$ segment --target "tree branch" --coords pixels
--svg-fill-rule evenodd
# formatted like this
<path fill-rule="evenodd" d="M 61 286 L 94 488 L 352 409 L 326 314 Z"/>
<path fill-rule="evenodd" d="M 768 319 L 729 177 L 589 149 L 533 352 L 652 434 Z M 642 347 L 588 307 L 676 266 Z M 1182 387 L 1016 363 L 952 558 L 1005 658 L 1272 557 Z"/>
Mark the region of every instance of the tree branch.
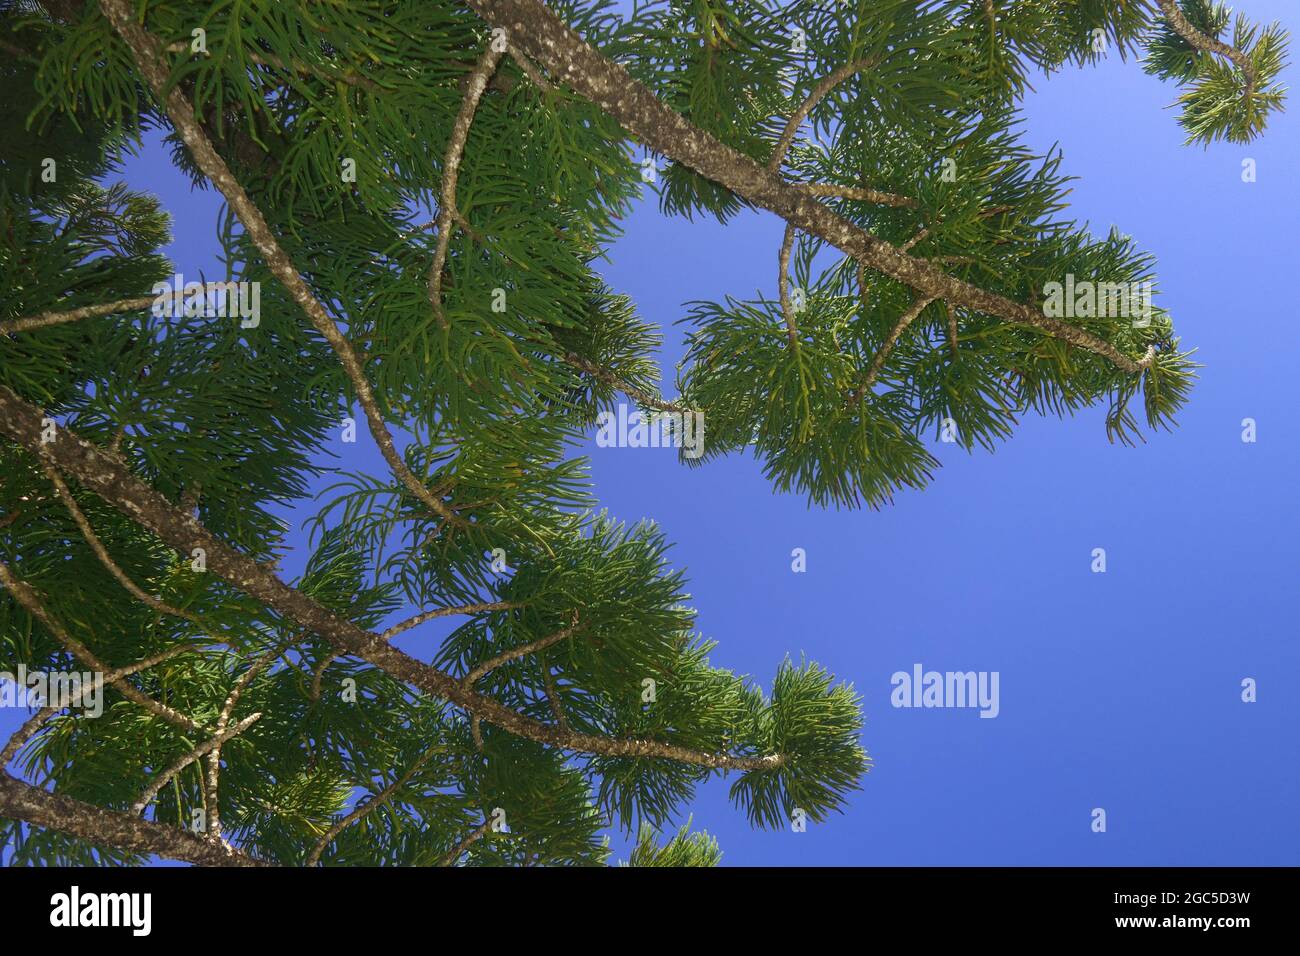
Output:
<path fill-rule="evenodd" d="M 435 747 L 425 751 L 409 769 L 398 779 L 384 788 L 370 799 L 358 805 L 353 811 L 331 826 L 318 842 L 308 856 L 304 865 L 313 867 L 317 865 L 325 850 L 344 829 L 361 819 L 385 803 L 416 774 L 438 748 Z"/>
<path fill-rule="evenodd" d="M 25 822 L 31 825 L 66 833 L 100 846 L 111 846 L 139 854 L 155 854 L 162 857 L 207 866 L 264 866 L 271 865 L 224 845 L 214 843 L 182 830 L 143 820 L 134 815 L 100 807 L 32 786 L 7 774 L 0 773 L 0 815 Z"/>
<path fill-rule="evenodd" d="M 46 705 L 30 718 L 13 734 L 0 752 L 0 773 L 10 763 L 25 744 L 54 716 L 63 708 Z M 180 654 L 196 650 L 192 645 L 181 645 L 152 656 L 134 664 L 119 668 L 103 676 L 101 685 L 105 687 L 114 685 L 126 677 L 146 669 Z M 78 706 L 93 689 L 93 685 L 84 688 L 76 700 L 65 705 L 71 707 Z"/>
<path fill-rule="evenodd" d="M 490 825 L 489 821 L 485 821 L 462 840 L 436 864 L 441 867 L 450 867 L 475 843 L 487 833 Z"/>
<path fill-rule="evenodd" d="M 788 342 L 791 348 L 797 350 L 799 342 L 797 327 L 789 290 L 789 264 L 796 232 L 793 224 L 787 223 L 779 253 L 778 287 L 780 303 L 786 327 Z"/>
<path fill-rule="evenodd" d="M 814 87 L 809 95 L 790 117 L 776 145 L 767 166 L 768 171 L 775 174 L 779 172 L 788 152 L 792 145 L 800 127 L 817 104 L 833 89 L 842 82 L 862 71 L 872 68 L 875 64 L 875 58 L 851 62 L 840 67 L 823 77 Z"/>
<path fill-rule="evenodd" d="M 472 669 L 462 680 L 465 687 L 470 687 L 489 672 L 511 661 L 545 649 L 571 636 L 581 628 L 576 622 L 571 626 L 526 644 L 504 651 Z"/>
<path fill-rule="evenodd" d="M 938 298 L 1021 325 L 1030 326 L 1106 358 L 1123 371 L 1136 374 L 1147 367 L 1146 359 L 1136 360 L 1094 334 L 956 278 L 925 261 L 911 257 L 845 219 L 802 189 L 704 132 L 659 101 L 654 94 L 619 65 L 604 58 L 538 0 L 467 0 L 467 4 L 493 25 L 503 27 L 525 52 L 548 70 L 556 82 L 564 84 L 597 105 L 650 148 L 689 167 L 755 205 L 770 210 L 802 230 L 818 236 L 850 256 L 932 298 Z"/>
<path fill-rule="evenodd" d="M 474 614 L 493 611 L 517 609 L 525 606 L 519 602 L 489 602 L 439 608 L 423 612 L 396 624 L 381 633 L 381 639 L 389 640 L 403 632 L 430 620 L 446 616 Z"/>
<path fill-rule="evenodd" d="M 131 812 L 138 815 L 144 812 L 163 787 L 185 768 L 229 739 L 237 735 L 257 721 L 262 715 L 256 712 L 233 727 L 224 730 L 200 744 L 191 751 L 176 760 L 143 791 L 132 806 Z M 208 813 L 212 813 L 211 806 Z"/>
<path fill-rule="evenodd" d="M 198 121 L 195 111 L 177 85 L 168 90 L 169 70 L 159 41 L 136 22 L 130 0 L 100 0 L 100 7 L 129 48 L 143 77 L 164 107 L 176 131 L 187 146 L 197 167 L 210 179 L 226 199 L 271 270 L 337 354 L 365 412 L 370 431 L 389 466 L 411 493 L 439 516 L 459 528 L 467 523 L 437 498 L 411 472 L 402 459 L 382 417 L 358 355 L 279 244 L 264 217 L 215 150 Z"/>
<path fill-rule="evenodd" d="M 85 319 L 136 311 L 152 306 L 157 296 L 148 296 L 123 299 L 108 303 L 82 307 L 64 311 L 43 312 L 36 315 L 18 319 L 0 322 L 0 336 L 6 336 L 26 331 L 70 323 Z"/>
<path fill-rule="evenodd" d="M 33 588 L 13 575 L 10 569 L 4 562 L 0 562 L 0 583 L 6 587 L 17 602 L 35 618 L 75 657 L 90 669 L 102 675 L 111 673 L 115 670 L 107 666 L 86 646 L 71 636 L 46 610 Z M 122 680 L 118 689 L 123 695 L 136 704 L 190 732 L 201 732 L 202 728 L 191 719 L 169 707 L 152 699 L 127 682 Z"/>
<path fill-rule="evenodd" d="M 1163 14 L 1175 31 L 1192 47 L 1202 52 L 1212 52 L 1232 61 L 1242 72 L 1246 81 L 1244 97 L 1248 99 L 1253 95 L 1257 81 L 1257 74 L 1254 65 L 1244 52 L 1200 32 L 1186 17 L 1176 0 L 1156 0 Z"/>
<path fill-rule="evenodd" d="M 743 756 L 704 752 L 657 740 L 609 737 L 566 731 L 535 720 L 465 686 L 452 675 L 406 655 L 376 634 L 338 617 L 311 598 L 280 581 L 275 572 L 211 534 L 195 517 L 170 503 L 163 495 L 138 479 L 101 448 L 64 427 L 57 440 L 45 447 L 62 471 L 76 478 L 79 484 L 184 554 L 202 546 L 207 554 L 207 569 L 291 620 L 300 627 L 329 641 L 336 651 L 357 656 L 402 681 L 453 704 L 517 736 L 565 750 L 611 756 L 663 758 L 716 770 L 754 771 L 776 769 L 785 763 L 786 755 Z M 5 387 L 0 385 L 0 431 L 34 454 L 41 443 L 43 413 Z"/>
<path fill-rule="evenodd" d="M 495 72 L 503 54 L 491 41 L 487 46 L 471 73 L 459 112 L 454 122 L 444 158 L 437 224 L 437 244 L 428 279 L 428 297 L 439 326 L 446 331 L 448 325 L 442 305 L 442 277 L 447 257 L 452 228 L 456 215 L 456 189 L 460 164 L 476 109 L 490 79 Z"/>
<path fill-rule="evenodd" d="M 883 367 L 894 345 L 902 334 L 910 325 L 933 300 L 919 296 L 903 314 L 893 328 L 875 356 L 864 379 L 852 395 L 851 403 L 856 405 L 872 386 Z"/>

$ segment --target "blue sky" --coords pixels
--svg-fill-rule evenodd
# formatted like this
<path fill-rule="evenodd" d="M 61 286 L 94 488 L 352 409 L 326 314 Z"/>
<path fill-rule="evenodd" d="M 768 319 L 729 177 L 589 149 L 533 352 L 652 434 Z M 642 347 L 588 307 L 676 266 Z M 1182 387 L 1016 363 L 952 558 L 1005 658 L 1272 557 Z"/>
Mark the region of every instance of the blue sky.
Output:
<path fill-rule="evenodd" d="M 1294 375 L 1300 356 L 1294 321 L 1300 132 L 1295 111 L 1276 116 L 1263 139 L 1249 146 L 1184 147 L 1171 103 L 1177 91 L 1113 56 L 1098 66 L 1037 80 L 1026 110 L 1026 136 L 1040 151 L 1059 143 L 1074 183 L 1072 214 L 1101 234 L 1114 224 L 1158 258 L 1159 301 L 1204 368 L 1177 430 L 1132 449 L 1107 443 L 1100 408 L 1064 420 L 1028 418 L 993 455 L 935 443 L 943 467 L 927 490 L 902 494 L 883 511 L 811 511 L 800 496 L 775 496 L 753 460 L 739 456 L 687 470 L 670 450 L 587 447 L 600 504 L 622 519 L 654 518 L 665 529 L 675 564 L 686 569 L 702 632 L 719 642 L 713 661 L 768 683 L 783 656 L 805 654 L 857 686 L 867 712 L 863 740 L 875 763 L 842 815 L 802 833 L 752 831 L 718 780 L 704 787 L 687 813 L 720 840 L 728 864 L 1300 865 L 1296 594 L 1300 536 L 1295 499 L 1300 460 Z M 744 215 L 726 225 L 662 218 L 652 198 L 638 207 L 602 270 L 614 289 L 631 294 L 644 318 L 665 328 L 665 377 L 682 354 L 683 302 L 774 292 L 781 222 L 767 214 Z M 157 193 L 177 218 L 171 256 L 184 273 L 215 272 L 215 196 L 192 193 L 155 142 L 127 169 L 128 182 Z M 1000 715 L 992 720 L 961 709 L 896 709 L 890 705 L 891 675 L 919 663 L 928 670 L 1000 672 Z M 1256 21 L 1279 19 L 1300 37 L 1300 13 L 1286 0 L 1253 0 L 1240 6 Z M 358 444 L 333 447 L 343 468 L 384 469 L 362 428 Z M 429 658 L 433 630 L 408 635 L 403 648 Z M 1242 679 L 1258 681 L 1258 702 L 1240 701 Z M 1092 550 L 1106 548 L 1107 573 L 1091 573 Z M 1091 811 L 1107 812 L 1107 833 L 1091 832 Z M 807 551 L 807 573 L 790 570 L 795 547 Z M 1258 441 L 1241 441 L 1244 418 L 1256 419 Z M 1256 160 L 1257 182 L 1240 179 L 1245 157 Z M 0 711 L 0 731 L 22 715 Z"/>

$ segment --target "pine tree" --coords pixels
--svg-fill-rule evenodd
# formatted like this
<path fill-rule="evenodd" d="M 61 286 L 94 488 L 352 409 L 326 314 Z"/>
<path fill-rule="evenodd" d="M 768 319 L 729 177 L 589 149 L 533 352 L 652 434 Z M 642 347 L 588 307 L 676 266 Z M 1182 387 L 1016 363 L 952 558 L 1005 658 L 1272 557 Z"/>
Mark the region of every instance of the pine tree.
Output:
<path fill-rule="evenodd" d="M 1068 185 L 1060 154 L 1036 155 L 1021 142 L 1019 109 L 1031 74 L 1144 51 L 1144 69 L 1177 84 L 1189 142 L 1250 141 L 1282 102 L 1283 31 L 1254 25 L 1209 0 L 682 0 L 617 12 L 603 0 L 352 0 L 348 3 L 13 0 L 0 4 L 2 64 L 0 235 L 0 668 L 103 674 L 103 715 L 56 703 L 38 710 L 0 752 L 0 832 L 18 863 L 140 863 L 150 856 L 221 865 L 520 865 L 609 863 L 608 830 L 638 833 L 630 865 L 713 865 L 718 845 L 685 827 L 661 846 L 659 835 L 706 778 L 728 774 L 734 803 L 760 828 L 838 813 L 867 770 L 859 697 L 815 663 L 783 661 L 768 687 L 714 666 L 662 534 L 648 521 L 629 527 L 599 511 L 573 447 L 625 394 L 649 413 L 704 416 L 704 453 L 689 466 L 749 448 L 776 489 L 837 507 L 884 506 L 899 489 L 923 487 L 936 466 L 927 438 L 993 448 L 1027 412 L 1060 414 L 1104 402 L 1113 440 L 1167 425 L 1188 396 L 1195 367 L 1164 310 L 1052 309 L 1048 290 L 1070 277 L 1116 290 L 1154 282 L 1152 259 L 1116 231 L 1101 239 L 1060 215 Z M 743 208 L 769 210 L 787 223 L 770 298 L 695 303 L 677 398 L 664 398 L 652 354 L 660 335 L 594 269 L 644 185 L 640 156 L 654 159 L 663 213 L 727 221 Z M 260 290 L 255 323 L 155 290 L 179 267 L 160 254 L 171 225 L 157 199 L 112 180 L 151 128 L 165 129 L 176 167 L 222 197 L 223 281 Z M 276 570 L 285 535 L 274 509 L 329 472 L 336 480 L 319 505 L 306 572 L 287 584 Z M 382 475 L 336 469 L 319 453 L 355 415 L 387 461 Z M 443 616 L 461 622 L 426 663 L 392 646 L 396 636 Z"/>

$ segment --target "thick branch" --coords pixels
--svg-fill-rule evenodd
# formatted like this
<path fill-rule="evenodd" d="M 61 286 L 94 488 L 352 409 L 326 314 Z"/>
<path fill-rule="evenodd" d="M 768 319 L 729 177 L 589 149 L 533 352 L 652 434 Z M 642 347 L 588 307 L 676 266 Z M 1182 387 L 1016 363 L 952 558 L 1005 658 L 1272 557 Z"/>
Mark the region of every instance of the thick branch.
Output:
<path fill-rule="evenodd" d="M 1250 98 L 1254 93 L 1257 81 L 1257 75 L 1254 65 L 1245 53 L 1214 38 L 1201 33 L 1186 17 L 1176 0 L 1157 0 L 1160 9 L 1174 30 L 1192 47 L 1203 52 L 1212 52 L 1230 60 L 1241 70 L 1246 80 L 1245 97 Z"/>
<path fill-rule="evenodd" d="M 110 846 L 140 854 L 155 854 L 163 858 L 210 866 L 263 866 L 270 865 L 241 852 L 178 829 L 143 820 L 134 815 L 100 807 L 32 786 L 7 774 L 0 773 L 0 815 L 41 827 L 69 834 L 100 846 Z"/>
<path fill-rule="evenodd" d="M 493 25 L 505 28 L 515 43 L 550 72 L 551 76 L 599 106 L 652 150 L 673 158 L 754 204 L 774 212 L 798 228 L 818 236 L 850 256 L 932 298 L 937 298 L 1017 324 L 1031 326 L 1107 359 L 1124 371 L 1137 374 L 1150 363 L 1129 357 L 1112 344 L 1083 329 L 1044 315 L 1041 311 L 959 280 L 925 261 L 911 257 L 846 220 L 807 192 L 695 127 L 656 98 L 654 94 L 619 65 L 601 56 L 538 0 L 467 0 L 468 4 Z"/>

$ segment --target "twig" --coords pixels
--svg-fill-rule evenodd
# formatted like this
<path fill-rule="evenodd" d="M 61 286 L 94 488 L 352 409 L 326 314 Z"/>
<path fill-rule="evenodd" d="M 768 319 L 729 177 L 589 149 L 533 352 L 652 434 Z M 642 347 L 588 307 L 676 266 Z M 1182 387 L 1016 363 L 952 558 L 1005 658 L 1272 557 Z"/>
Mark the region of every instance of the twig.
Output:
<path fill-rule="evenodd" d="M 494 42 L 490 42 L 479 59 L 470 77 L 460 110 L 454 122 L 444 158 L 437 224 L 437 243 L 428 281 L 428 296 L 439 326 L 446 331 L 448 324 L 442 304 L 442 278 L 447 258 L 452 228 L 456 215 L 456 189 L 460 165 L 475 113 L 489 80 L 495 72 L 503 53 Z"/>
<path fill-rule="evenodd" d="M 176 760 L 146 788 L 131 807 L 131 813 L 142 814 L 157 795 L 178 773 L 210 751 L 249 727 L 261 717 L 261 713 L 254 713 L 237 724 L 208 739 L 186 754 Z M 209 814 L 215 812 L 214 808 L 209 807 Z"/>
<path fill-rule="evenodd" d="M 933 299 L 920 297 L 905 311 L 891 331 L 874 358 L 863 381 L 855 391 L 851 399 L 851 404 L 857 404 L 871 387 L 882 369 L 894 345 L 902 334 Z"/>
<path fill-rule="evenodd" d="M 361 819 L 390 800 L 393 795 L 410 780 L 439 748 L 435 747 L 425 751 L 403 775 L 372 798 L 358 805 L 353 811 L 330 827 L 315 845 L 305 862 L 305 866 L 316 866 L 325 849 L 347 827 Z"/>

